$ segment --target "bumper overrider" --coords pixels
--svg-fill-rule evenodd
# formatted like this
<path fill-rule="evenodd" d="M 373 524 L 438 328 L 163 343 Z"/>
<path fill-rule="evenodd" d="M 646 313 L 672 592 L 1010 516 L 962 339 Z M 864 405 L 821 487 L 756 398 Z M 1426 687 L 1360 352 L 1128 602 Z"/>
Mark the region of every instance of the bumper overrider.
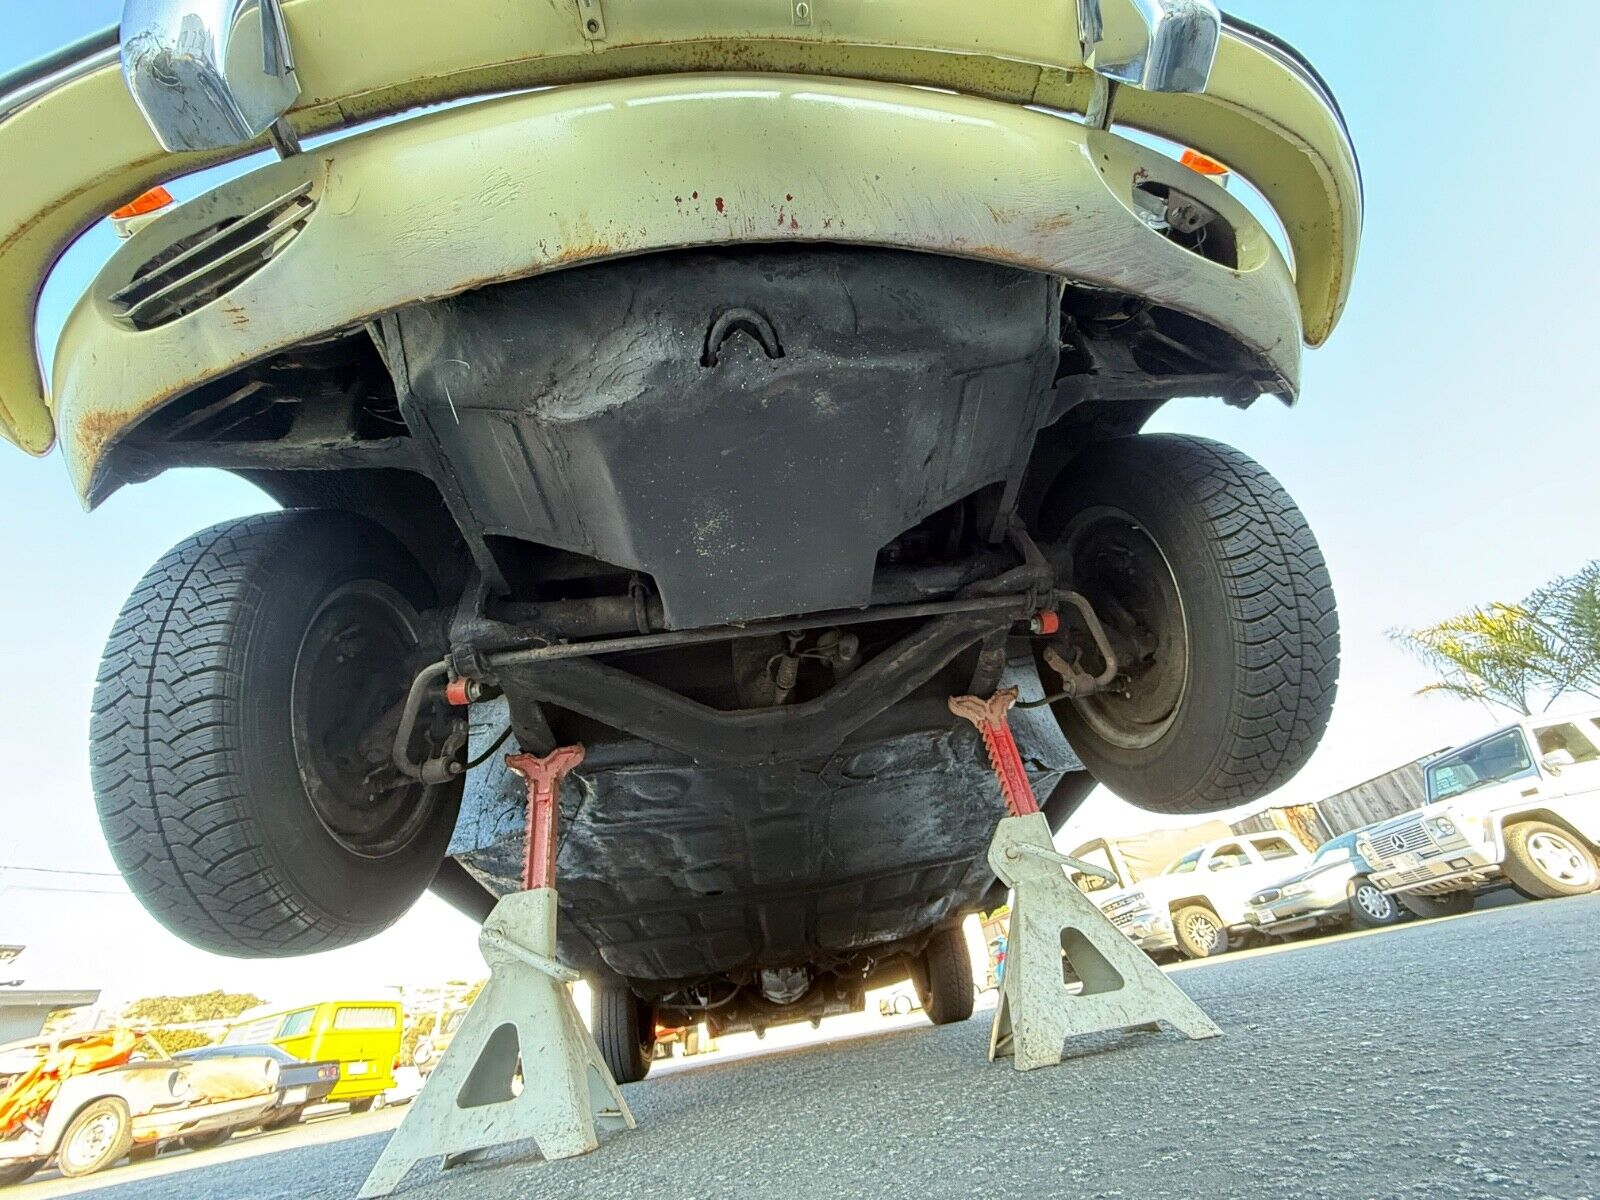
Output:
<path fill-rule="evenodd" d="M 0 199 L 0 432 L 38 452 L 59 432 L 76 486 L 89 499 L 105 494 L 104 454 L 129 427 L 174 397 L 282 348 L 346 330 L 407 304 L 606 258 L 686 247 L 815 241 L 893 247 L 1007 263 L 1145 297 L 1220 328 L 1257 356 L 1267 392 L 1296 393 L 1301 341 L 1321 342 L 1346 297 L 1360 229 L 1360 176 L 1338 110 L 1312 70 L 1280 44 L 1237 22 L 1207 32 L 1209 3 L 1038 0 L 999 23 L 959 5 L 891 1 L 842 9 L 826 28 L 752 17 L 726 29 L 699 4 L 609 5 L 598 29 L 554 5 L 510 19 L 492 0 L 301 0 L 286 7 L 249 3 L 255 40 L 211 47 L 218 63 L 267 61 L 275 73 L 262 96 L 234 95 L 210 123 L 139 88 L 136 108 L 112 46 L 92 46 L 47 70 L 0 81 L 0 153 L 17 183 Z M 288 158 L 226 184 L 144 227 L 119 252 L 66 322 L 47 399 L 31 353 L 36 296 L 52 261 L 84 227 L 155 183 L 241 156 L 270 138 Z M 221 222 L 265 214 L 258 267 L 201 305 L 153 323 L 131 309 L 127 289 L 152 260 L 191 248 Z M 1040 109 L 1103 112 L 1110 101 L 1114 120 L 1211 152 L 1260 186 L 1282 220 L 1298 266 L 1292 272 L 1258 222 L 1222 188 L 1137 143 Z M 1140 218 L 1134 189 L 1152 183 L 1180 190 L 1218 213 L 1236 235 L 1235 262 L 1216 262 L 1166 239 Z M 294 153 L 302 138 L 427 103 L 554 84 L 566 85 L 437 112 Z"/>

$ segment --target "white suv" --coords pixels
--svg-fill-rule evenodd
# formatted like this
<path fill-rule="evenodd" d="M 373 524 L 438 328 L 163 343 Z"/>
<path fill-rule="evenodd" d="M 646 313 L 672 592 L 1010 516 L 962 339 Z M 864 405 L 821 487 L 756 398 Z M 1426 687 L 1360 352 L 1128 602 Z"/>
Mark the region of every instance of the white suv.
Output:
<path fill-rule="evenodd" d="M 1109 918 L 1142 948 L 1151 953 L 1176 949 L 1189 958 L 1203 958 L 1227 952 L 1230 930 L 1248 931 L 1249 898 L 1260 890 L 1309 865 L 1311 854 L 1286 834 L 1273 832 L 1233 836 L 1206 844 L 1179 857 L 1162 873 L 1132 887 L 1090 892 L 1094 901 Z"/>
<path fill-rule="evenodd" d="M 1592 892 L 1600 882 L 1596 858 L 1600 845 L 1600 710 L 1572 716 L 1527 718 L 1435 759 L 1425 767 L 1426 806 L 1367 829 L 1356 846 L 1371 868 L 1370 879 L 1420 915 L 1431 916 L 1470 909 L 1476 889 L 1505 881 L 1530 898 L 1548 898 Z"/>

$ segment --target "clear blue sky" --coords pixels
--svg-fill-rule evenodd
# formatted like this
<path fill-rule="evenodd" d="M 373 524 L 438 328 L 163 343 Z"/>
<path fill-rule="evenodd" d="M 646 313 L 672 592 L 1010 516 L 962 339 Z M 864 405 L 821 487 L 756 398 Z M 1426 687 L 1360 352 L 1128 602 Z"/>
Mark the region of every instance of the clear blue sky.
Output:
<path fill-rule="evenodd" d="M 1413 696 L 1429 676 L 1386 642 L 1383 631 L 1492 599 L 1510 599 L 1600 553 L 1590 529 L 1600 506 L 1600 420 L 1594 401 L 1593 345 L 1600 336 L 1600 240 L 1594 214 L 1600 183 L 1590 132 L 1577 124 L 1596 109 L 1592 78 L 1600 53 L 1600 4 L 1563 0 L 1511 8 L 1484 0 L 1234 1 L 1233 10 L 1289 38 L 1318 65 L 1341 101 L 1364 163 L 1367 206 L 1365 236 L 1349 311 L 1329 345 L 1308 355 L 1301 404 L 1291 411 L 1266 400 L 1244 414 L 1204 400 L 1169 405 L 1158 427 L 1202 433 L 1240 446 L 1276 472 L 1307 512 L 1331 564 L 1346 638 L 1340 703 L 1323 749 L 1279 801 L 1309 800 L 1486 727 L 1488 715 L 1454 701 Z M 128 590 L 153 559 L 196 528 L 265 506 L 255 490 L 216 472 L 178 472 L 121 492 L 92 517 L 79 511 L 58 458 L 35 461 L 0 447 L 0 549 L 10 582 L 0 593 L 6 690 L 0 701 L 0 863 L 109 869 L 89 796 L 85 741 L 89 695 L 103 638 Z M 399 929 L 368 947 L 308 964 L 213 964 L 122 912 L 104 918 L 184 983 L 245 982 L 264 990 L 291 990 L 309 976 L 387 981 L 391 966 L 425 945 L 437 946 L 441 976 L 477 963 L 465 926 L 426 902 Z M 0 71 L 117 20 L 116 0 L 0 1 Z M 111 240 L 103 228 L 87 237 L 53 281 L 41 319 L 45 344 Z M 1144 820 L 1101 795 L 1074 824 L 1073 833 Z M 28 919 L 59 928 L 43 892 Z M 0 942 L 16 901 L 0 894 Z"/>

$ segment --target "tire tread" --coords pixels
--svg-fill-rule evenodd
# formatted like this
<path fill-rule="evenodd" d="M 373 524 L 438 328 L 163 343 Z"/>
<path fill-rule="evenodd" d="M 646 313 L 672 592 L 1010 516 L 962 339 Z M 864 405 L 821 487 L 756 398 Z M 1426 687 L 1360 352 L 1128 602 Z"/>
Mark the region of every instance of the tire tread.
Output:
<path fill-rule="evenodd" d="M 236 713 L 243 704 L 241 675 L 234 663 L 236 630 L 248 624 L 261 600 L 260 580 L 278 546 L 297 536 L 307 514 L 286 510 L 224 522 L 182 541 L 149 570 L 126 602 L 111 632 L 96 682 L 90 723 L 91 775 L 100 821 L 115 862 L 142 903 L 164 926 L 191 943 L 238 956 L 304 954 L 354 941 L 382 929 L 310 912 L 279 882 L 246 801 Z"/>

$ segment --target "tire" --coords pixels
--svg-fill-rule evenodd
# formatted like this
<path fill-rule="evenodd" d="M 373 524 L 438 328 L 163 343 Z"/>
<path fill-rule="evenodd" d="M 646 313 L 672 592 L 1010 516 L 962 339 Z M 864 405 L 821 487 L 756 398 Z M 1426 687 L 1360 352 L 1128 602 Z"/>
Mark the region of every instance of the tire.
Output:
<path fill-rule="evenodd" d="M 1299 509 L 1277 481 L 1246 455 L 1225 445 L 1193 437 L 1162 434 L 1117 438 L 1100 443 L 1056 482 L 1041 511 L 1038 530 L 1105 625 L 1121 668 L 1114 690 L 1051 706 L 1066 737 L 1091 774 L 1126 801 L 1149 811 L 1173 814 L 1209 813 L 1256 800 L 1290 780 L 1316 748 L 1331 713 L 1338 673 L 1339 637 L 1333 589 L 1319 548 Z M 1087 637 L 1070 630 L 1056 648 L 1069 662 Z M 1036 642 L 1046 692 L 1054 691 L 1059 676 L 1044 663 L 1045 642 Z M 1092 650 L 1082 666 L 1093 675 L 1104 663 Z"/>
<path fill-rule="evenodd" d="M 1202 905 L 1191 905 L 1177 910 L 1173 915 L 1174 931 L 1179 950 L 1187 959 L 1198 959 L 1219 956 L 1229 950 L 1229 935 L 1226 928 L 1212 909 Z M 1208 926 L 1211 933 L 1205 932 Z"/>
<path fill-rule="evenodd" d="M 1396 894 L 1400 904 L 1418 918 L 1426 919 L 1460 915 L 1472 910 L 1476 897 L 1471 891 L 1459 891 L 1437 895 L 1425 895 L 1405 893 Z"/>
<path fill-rule="evenodd" d="M 1600 866 L 1592 849 L 1568 829 L 1547 822 L 1527 821 L 1508 826 L 1505 830 L 1505 859 L 1501 868 L 1518 892 L 1532 899 L 1546 899 L 1587 894 L 1600 885 Z"/>
<path fill-rule="evenodd" d="M 301 1123 L 305 1115 L 305 1106 L 296 1106 L 275 1116 L 260 1127 L 267 1131 L 274 1131 L 292 1127 Z"/>
<path fill-rule="evenodd" d="M 1349 882 L 1347 903 L 1351 922 L 1354 927 L 1363 929 L 1378 928 L 1394 924 L 1401 919 L 1401 909 L 1393 896 L 1385 894 L 1365 876 L 1356 876 Z"/>
<path fill-rule="evenodd" d="M 593 989 L 592 1020 L 594 1036 L 603 1059 L 617 1083 L 635 1083 L 645 1079 L 651 1065 L 655 1026 L 653 1006 L 638 997 L 626 986 L 604 986 Z"/>
<path fill-rule="evenodd" d="M 220 524 L 179 544 L 148 572 L 121 611 L 102 658 L 91 719 L 91 771 L 99 816 L 114 858 L 134 893 L 161 923 L 194 946 L 230 956 L 275 957 L 327 950 L 359 942 L 393 923 L 423 893 L 443 858 L 459 804 L 460 780 L 428 788 L 390 771 L 377 736 L 358 750 L 358 734 L 395 710 L 421 663 L 434 654 L 417 613 L 434 602 L 425 574 L 397 541 L 365 518 L 331 509 L 276 512 Z"/>
<path fill-rule="evenodd" d="M 105 1098 L 91 1102 L 75 1115 L 63 1134 L 57 1152 L 57 1170 L 65 1177 L 76 1178 L 93 1174 L 112 1165 L 127 1155 L 132 1146 L 131 1120 L 128 1108 L 121 1099 Z"/>
<path fill-rule="evenodd" d="M 932 1024 L 939 1026 L 965 1021 L 972 1015 L 974 1004 L 974 985 L 971 961 L 964 934 L 959 925 L 937 931 L 926 945 L 918 961 L 918 969 L 913 972 L 913 982 L 925 1013 Z"/>
<path fill-rule="evenodd" d="M 231 1128 L 222 1128 L 197 1134 L 186 1135 L 178 1141 L 182 1148 L 198 1153 L 211 1150 L 219 1147 L 229 1140 L 235 1130 Z"/>
<path fill-rule="evenodd" d="M 0 1188 L 23 1183 L 34 1175 L 44 1165 L 45 1159 L 33 1159 L 0 1165 Z"/>
<path fill-rule="evenodd" d="M 365 1114 L 373 1110 L 377 1100 L 377 1096 L 367 1096 L 348 1102 L 348 1109 L 351 1114 L 360 1115 Z"/>

